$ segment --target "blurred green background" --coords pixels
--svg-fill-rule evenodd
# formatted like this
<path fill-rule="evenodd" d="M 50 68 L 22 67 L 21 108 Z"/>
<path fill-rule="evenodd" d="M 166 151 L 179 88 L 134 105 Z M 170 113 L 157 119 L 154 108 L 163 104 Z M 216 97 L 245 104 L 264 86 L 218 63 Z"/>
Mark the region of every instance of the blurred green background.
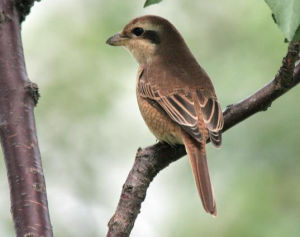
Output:
<path fill-rule="evenodd" d="M 137 64 L 125 49 L 105 46 L 105 39 L 119 31 L 132 18 L 146 14 L 157 14 L 170 20 L 180 31 L 198 60 L 212 78 L 220 101 L 223 107 L 243 99 L 271 80 L 280 66 L 287 47 L 281 33 L 271 18 L 271 13 L 264 1 L 166 0 L 143 10 L 144 1 L 136 0 L 111 1 L 91 0 L 52 0 L 37 2 L 22 27 L 22 32 L 27 68 L 30 79 L 39 85 L 42 97 L 35 111 L 39 141 L 46 179 L 50 212 L 55 236 L 64 237 L 88 237 L 105 236 L 107 223 L 116 208 L 122 186 L 131 167 L 137 149 L 154 143 L 155 139 L 146 127 L 139 113 L 135 96 L 135 79 Z M 288 237 L 300 236 L 300 192 L 299 188 L 300 174 L 299 145 L 300 117 L 298 88 L 295 88 L 272 104 L 268 111 L 254 116 L 225 133 L 222 149 L 218 149 L 208 146 L 208 155 L 218 208 L 218 218 L 213 218 L 203 212 L 186 157 L 173 164 L 158 175 L 151 185 L 131 235 L 133 237 L 174 237 L 223 236 L 228 237 L 241 236 Z M 3 158 L 1 162 L 0 203 L 0 236 L 15 236 L 10 214 L 9 192 Z"/>

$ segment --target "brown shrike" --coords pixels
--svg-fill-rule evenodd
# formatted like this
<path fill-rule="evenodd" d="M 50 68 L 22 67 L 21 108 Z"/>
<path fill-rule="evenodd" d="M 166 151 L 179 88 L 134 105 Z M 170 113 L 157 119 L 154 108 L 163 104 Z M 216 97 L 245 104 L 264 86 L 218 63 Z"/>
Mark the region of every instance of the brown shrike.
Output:
<path fill-rule="evenodd" d="M 137 78 L 137 86 L 136 90 L 138 103 L 140 111 L 148 127 L 158 140 L 172 145 L 177 144 L 184 144 L 186 150 L 189 157 L 196 184 L 204 209 L 209 213 L 213 215 L 217 215 L 216 205 L 214 198 L 213 189 L 210 180 L 205 148 L 208 138 L 217 147 L 221 145 L 221 131 L 223 127 L 223 116 L 220 104 L 218 102 L 211 80 L 203 68 L 199 65 L 180 34 L 177 30 L 170 22 L 163 18 L 151 15 L 147 15 L 131 20 L 124 28 L 121 32 L 116 34 L 108 39 L 107 44 L 115 46 L 123 46 L 129 50 L 139 63 L 139 68 Z"/>

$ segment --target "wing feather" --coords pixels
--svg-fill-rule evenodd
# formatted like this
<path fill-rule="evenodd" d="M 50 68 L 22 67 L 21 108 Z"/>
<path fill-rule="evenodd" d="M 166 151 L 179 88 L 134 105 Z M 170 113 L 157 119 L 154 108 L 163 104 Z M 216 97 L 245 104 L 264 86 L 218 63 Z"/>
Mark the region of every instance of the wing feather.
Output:
<path fill-rule="evenodd" d="M 209 135 L 212 142 L 215 146 L 219 147 L 221 144 L 222 140 L 221 131 L 223 127 L 224 122 L 222 110 L 220 105 L 215 97 L 206 98 L 199 92 L 201 91 L 197 91 L 197 95 L 203 116 L 204 121 L 208 130 L 209 130 Z"/>
<path fill-rule="evenodd" d="M 202 140 L 201 130 L 200 132 L 198 117 L 197 113 L 195 109 L 195 103 L 199 103 L 201 110 L 202 116 L 207 129 L 208 129 L 210 138 L 213 144 L 220 147 L 221 141 L 221 135 L 220 131 L 223 127 L 223 116 L 221 108 L 218 102 L 215 97 L 208 97 L 202 94 L 200 90 L 196 90 L 196 101 L 189 92 L 181 90 L 177 90 L 171 94 L 167 95 L 161 95 L 160 91 L 144 81 L 140 80 L 138 89 L 141 96 L 156 102 L 170 117 L 173 120 L 177 123 L 186 131 L 199 142 Z"/>

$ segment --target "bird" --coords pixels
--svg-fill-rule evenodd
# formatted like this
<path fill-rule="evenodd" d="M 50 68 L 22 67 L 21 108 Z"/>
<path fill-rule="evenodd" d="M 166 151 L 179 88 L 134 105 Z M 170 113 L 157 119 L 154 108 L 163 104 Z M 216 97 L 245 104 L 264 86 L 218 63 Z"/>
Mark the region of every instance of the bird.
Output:
<path fill-rule="evenodd" d="M 206 152 L 206 143 L 209 139 L 214 146 L 220 147 L 222 140 L 222 130 L 224 122 L 221 106 L 218 100 L 212 83 L 208 75 L 205 71 L 199 64 L 188 47 L 184 39 L 174 25 L 164 18 L 154 15 L 145 15 L 132 20 L 119 32 L 109 38 L 106 43 L 112 46 L 123 46 L 130 52 L 139 64 L 136 83 L 136 90 L 138 106 L 144 120 L 149 129 L 160 142 L 167 143 L 172 146 L 179 144 L 184 144 L 188 156 L 198 192 L 201 199 L 204 210 L 214 216 L 217 216 L 217 211 L 213 188 L 210 180 Z"/>

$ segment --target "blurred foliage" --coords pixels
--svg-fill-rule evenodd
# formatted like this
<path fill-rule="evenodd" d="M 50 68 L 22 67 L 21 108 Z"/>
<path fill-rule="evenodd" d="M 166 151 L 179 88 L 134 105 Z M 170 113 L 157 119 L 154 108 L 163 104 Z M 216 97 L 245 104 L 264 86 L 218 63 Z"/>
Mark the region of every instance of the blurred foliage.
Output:
<path fill-rule="evenodd" d="M 156 4 L 162 1 L 163 0 L 146 0 L 145 5 L 144 3 L 144 7 L 151 6 L 149 5 Z"/>
<path fill-rule="evenodd" d="M 139 1 L 65 0 L 52 0 L 36 3 L 23 25 L 22 30 L 27 68 L 30 79 L 39 85 L 42 97 L 35 111 L 39 141 L 47 185 L 50 212 L 55 236 L 69 237 L 84 236 L 90 237 L 105 236 L 107 223 L 116 208 L 122 186 L 132 164 L 137 148 L 153 144 L 155 139 L 145 126 L 137 107 L 135 95 L 135 78 L 137 65 L 133 58 L 122 48 L 109 47 L 104 43 L 108 37 L 121 30 L 123 26 L 133 18 L 145 14 L 157 14 L 170 20 L 180 31 L 198 60 L 213 80 L 219 99 L 224 107 L 245 98 L 271 80 L 279 68 L 287 47 L 284 38 L 271 18 L 271 13 L 264 1 L 243 1 L 229 0 L 223 3 L 217 0 L 205 1 L 180 0 L 166 1 L 143 9 Z M 212 180 L 214 184 L 219 216 L 215 219 L 204 213 L 197 193 L 186 157 L 176 162 L 159 174 L 151 185 L 131 237 L 205 236 L 232 237 L 236 236 L 293 237 L 299 236 L 300 203 L 299 176 L 300 172 L 299 147 L 300 116 L 298 88 L 296 87 L 273 103 L 267 112 L 259 113 L 225 133 L 223 146 L 219 150 L 208 145 L 208 155 Z M 13 226 L 9 212 L 9 192 L 3 159 L 1 159 L 0 206 L 0 236 L 14 236 Z"/>
<path fill-rule="evenodd" d="M 265 0 L 271 9 L 274 15 L 274 19 L 277 24 L 284 34 L 287 39 L 291 41 L 292 40 L 300 40 L 300 1 L 298 0 Z"/>

